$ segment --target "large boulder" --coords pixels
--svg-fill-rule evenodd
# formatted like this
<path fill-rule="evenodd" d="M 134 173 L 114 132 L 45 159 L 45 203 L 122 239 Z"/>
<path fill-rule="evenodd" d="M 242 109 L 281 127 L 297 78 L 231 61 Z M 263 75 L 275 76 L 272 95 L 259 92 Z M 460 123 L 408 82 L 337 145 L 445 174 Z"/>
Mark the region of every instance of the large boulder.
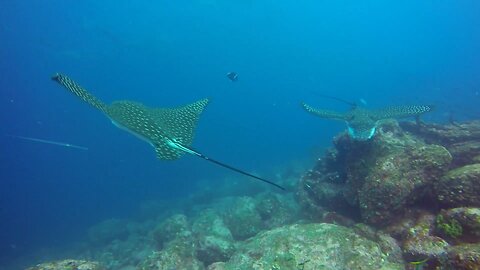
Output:
<path fill-rule="evenodd" d="M 412 122 L 402 122 L 401 125 L 404 129 L 424 139 L 428 143 L 441 145 L 447 148 L 453 157 L 452 167 L 456 167 L 463 166 L 468 164 L 477 163 L 480 156 L 480 120 L 461 123 L 454 123 L 446 125 L 434 124 L 418 125 Z"/>
<path fill-rule="evenodd" d="M 448 207 L 478 206 L 480 206 L 480 164 L 474 164 L 461 167 L 450 171 L 435 183 L 435 190 L 439 202 Z"/>
<path fill-rule="evenodd" d="M 227 261 L 235 250 L 235 247 L 233 237 L 230 231 L 226 226 L 221 216 L 212 210 L 205 210 L 199 214 L 199 216 L 193 221 L 192 230 L 197 243 L 196 248 L 196 257 L 207 265 L 217 262 Z"/>
<path fill-rule="evenodd" d="M 476 270 L 480 269 L 480 244 L 479 243 L 475 244 L 466 244 L 452 247 L 449 251 L 448 256 L 447 269 L 466 270 Z"/>
<path fill-rule="evenodd" d="M 200 270 L 205 269 L 204 264 L 195 257 L 195 244 L 192 233 L 189 231 L 184 231 L 177 234 L 174 240 L 172 240 L 164 244 L 164 248 L 160 251 L 155 252 L 137 266 L 137 270 L 156 270 L 177 269 Z"/>
<path fill-rule="evenodd" d="M 295 196 L 296 199 L 303 210 L 303 214 L 309 219 L 316 222 L 322 222 L 324 214 L 330 209 L 341 213 L 354 215 L 358 210 L 346 201 L 344 195 L 346 188 L 344 171 L 342 167 L 338 168 L 329 166 L 337 160 L 338 156 L 338 151 L 334 150 L 329 150 L 324 159 L 319 159 L 313 168 L 305 173 L 300 179 Z"/>
<path fill-rule="evenodd" d="M 263 232 L 246 241 L 227 263 L 216 264 L 208 269 L 228 270 L 277 269 L 281 270 L 300 269 L 308 270 L 319 269 L 332 270 L 339 269 L 382 269 L 387 270 L 404 269 L 403 264 L 389 261 L 388 255 L 383 253 L 379 244 L 355 233 L 352 229 L 331 224 L 316 224 L 290 225 Z"/>
<path fill-rule="evenodd" d="M 335 148 L 329 151 L 324 159 L 320 160 L 313 170 L 309 172 L 301 180 L 298 186 L 297 197 L 303 208 L 308 213 L 316 211 L 317 219 L 324 216 L 325 211 L 336 211 L 368 224 L 382 227 L 391 223 L 405 212 L 409 206 L 430 199 L 432 186 L 435 181 L 442 176 L 447 169 L 452 159 L 451 155 L 443 146 L 432 144 L 426 144 L 423 140 L 405 132 L 401 129 L 395 120 L 385 121 L 378 127 L 376 135 L 373 139 L 364 142 L 352 140 L 346 133 L 335 138 L 334 143 Z"/>
<path fill-rule="evenodd" d="M 403 214 L 406 206 L 423 198 L 427 193 L 431 187 L 432 183 L 443 174 L 451 160 L 450 154 L 444 147 L 436 145 L 425 145 L 420 143 L 416 143 L 399 149 L 394 150 L 377 157 L 375 163 L 370 165 L 368 173 L 364 179 L 363 185 L 357 190 L 362 219 L 369 224 L 382 225 L 390 223 L 395 216 Z"/>
<path fill-rule="evenodd" d="M 230 230 L 233 236 L 237 240 L 244 240 L 257 234 L 262 228 L 262 220 L 260 215 L 256 207 L 254 198 L 249 197 L 239 197 L 224 211 L 224 219 L 225 223 Z"/>
<path fill-rule="evenodd" d="M 175 214 L 165 220 L 156 227 L 153 232 L 153 236 L 159 248 L 163 247 L 165 243 L 174 239 L 179 235 L 185 231 L 189 231 L 189 224 L 185 215 L 181 214 Z"/>
<path fill-rule="evenodd" d="M 267 192 L 268 193 L 263 193 L 255 197 L 256 203 L 256 210 L 260 215 L 265 229 L 269 229 L 274 228 L 293 223 L 298 213 L 298 208 L 293 198 L 285 194 L 278 194 Z"/>
<path fill-rule="evenodd" d="M 447 250 L 449 246 L 448 242 L 437 236 L 433 235 L 435 228 L 435 215 L 425 213 L 417 219 L 415 225 L 408 230 L 402 246 L 404 257 L 408 262 L 416 262 L 426 260 L 432 265 L 438 265 L 445 260 L 447 254 Z"/>
<path fill-rule="evenodd" d="M 462 207 L 460 208 L 455 208 L 441 211 L 437 216 L 436 221 L 436 232 L 441 236 L 453 243 L 462 243 L 460 242 L 474 243 L 480 241 L 480 208 L 472 208 Z"/>

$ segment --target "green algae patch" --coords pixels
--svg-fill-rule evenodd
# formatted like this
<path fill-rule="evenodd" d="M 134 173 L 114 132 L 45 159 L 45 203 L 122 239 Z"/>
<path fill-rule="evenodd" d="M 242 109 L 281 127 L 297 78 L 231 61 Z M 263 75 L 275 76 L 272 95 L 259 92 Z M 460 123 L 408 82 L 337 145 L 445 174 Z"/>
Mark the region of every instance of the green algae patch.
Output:
<path fill-rule="evenodd" d="M 463 234 L 463 230 L 461 225 L 458 221 L 454 219 L 447 220 L 442 216 L 444 215 L 438 215 L 436 219 L 436 226 L 440 233 L 450 238 L 454 238 L 454 239 L 459 237 Z"/>

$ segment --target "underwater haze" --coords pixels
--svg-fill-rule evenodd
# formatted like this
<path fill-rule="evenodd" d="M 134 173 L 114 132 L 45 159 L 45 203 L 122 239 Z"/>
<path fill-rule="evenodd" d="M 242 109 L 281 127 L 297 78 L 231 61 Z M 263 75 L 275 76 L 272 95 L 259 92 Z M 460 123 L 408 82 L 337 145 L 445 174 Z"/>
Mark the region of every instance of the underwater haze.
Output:
<path fill-rule="evenodd" d="M 341 111 L 349 110 L 349 105 L 324 96 L 331 96 L 370 108 L 398 105 L 422 104 L 435 106 L 434 112 L 425 115 L 422 120 L 442 123 L 480 118 L 480 1 L 317 1 L 255 0 L 99 1 L 24 1 L 2 0 L 0 7 L 0 269 L 8 269 L 13 261 L 29 262 L 30 253 L 42 254 L 42 250 L 65 246 L 83 239 L 88 228 L 106 219 L 135 217 L 144 202 L 155 200 L 174 204 L 207 187 L 213 188 L 220 183 L 246 186 L 244 190 L 276 189 L 188 154 L 175 161 L 160 161 L 149 144 L 116 127 L 100 112 L 89 106 L 51 80 L 52 75 L 58 72 L 69 76 L 105 103 L 120 100 L 138 101 L 150 107 L 179 107 L 207 97 L 210 101 L 198 123 L 192 147 L 213 158 L 276 182 L 281 180 L 278 175 L 288 170 L 303 170 L 310 167 L 324 150 L 332 145 L 332 138 L 346 129 L 343 122 L 321 120 L 306 113 L 300 105 L 303 101 L 315 107 Z M 24 139 L 19 136 L 70 144 L 60 145 Z M 237 72 L 238 80 L 233 82 L 226 77 L 227 72 Z M 70 145 L 77 145 L 88 149 L 75 148 Z M 221 189 L 215 195 L 222 196 Z"/>

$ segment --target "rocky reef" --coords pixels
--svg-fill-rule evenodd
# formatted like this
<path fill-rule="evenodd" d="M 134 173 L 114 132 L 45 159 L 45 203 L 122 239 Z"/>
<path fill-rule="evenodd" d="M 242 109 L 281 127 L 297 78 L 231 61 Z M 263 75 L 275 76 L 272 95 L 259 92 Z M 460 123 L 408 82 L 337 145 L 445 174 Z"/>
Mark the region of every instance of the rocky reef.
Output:
<path fill-rule="evenodd" d="M 306 217 L 317 222 L 330 222 L 346 225 L 357 223 L 363 223 L 378 231 L 387 233 L 395 238 L 402 248 L 404 258 L 410 268 L 438 269 L 479 269 L 478 242 L 479 225 L 478 209 L 480 202 L 480 122 L 476 121 L 460 124 L 441 125 L 437 124 L 421 124 L 410 122 L 399 123 L 389 119 L 380 125 L 373 139 L 365 142 L 352 141 L 346 134 L 339 134 L 334 140 L 334 146 L 300 179 L 296 192 L 296 197 Z"/>
<path fill-rule="evenodd" d="M 363 142 L 353 141 L 345 134 L 336 137 L 334 141 L 335 148 L 328 151 L 326 157 L 318 161 L 317 165 L 301 179 L 297 192 L 297 197 L 300 203 L 307 211 L 311 208 L 310 215 L 321 217 L 328 211 L 338 212 L 362 222 L 380 227 L 386 225 L 405 212 L 408 207 L 431 197 L 432 184 L 448 170 L 452 157 L 446 148 L 440 145 L 428 144 L 421 139 L 405 132 L 399 127 L 398 123 L 392 120 L 384 123 L 379 128 L 376 135 L 372 140 Z"/>
<path fill-rule="evenodd" d="M 27 270 L 71 270 L 69 269 L 76 270 L 104 270 L 106 269 L 97 262 L 93 262 L 81 260 L 64 260 L 60 261 L 52 262 L 40 264 L 33 267 L 27 268 Z"/>
<path fill-rule="evenodd" d="M 289 192 L 280 193 L 257 190 L 240 195 L 217 197 L 202 194 L 186 199 L 177 212 L 141 222 L 109 220 L 92 227 L 88 234 L 88 241 L 83 250 L 78 253 L 79 258 L 99 262 L 67 261 L 74 265 L 86 264 L 94 268 L 44 268 L 61 264 L 57 262 L 29 269 L 96 269 L 145 270 L 176 269 L 220 270 L 241 269 L 289 270 L 328 269 L 480 269 L 480 121 L 458 124 L 423 124 L 386 120 L 379 125 L 374 137 L 367 141 L 354 141 L 344 132 L 334 138 L 333 145 L 311 168 L 292 181 L 282 180 L 290 188 Z"/>
<path fill-rule="evenodd" d="M 388 256 L 382 249 L 381 245 L 358 234 L 353 229 L 331 224 L 322 223 L 318 224 L 290 225 L 263 232 L 245 242 L 227 262 L 210 267 L 209 269 L 223 269 L 227 270 L 242 269 L 302 269 L 307 270 L 312 269 L 399 269 L 403 269 L 403 261 L 398 262 L 390 261 Z"/>

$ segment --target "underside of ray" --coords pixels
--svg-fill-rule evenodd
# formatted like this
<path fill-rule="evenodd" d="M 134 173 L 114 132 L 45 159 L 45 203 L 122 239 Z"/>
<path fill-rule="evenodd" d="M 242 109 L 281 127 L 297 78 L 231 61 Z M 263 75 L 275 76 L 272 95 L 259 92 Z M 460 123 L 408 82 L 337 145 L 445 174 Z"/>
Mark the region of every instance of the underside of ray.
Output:
<path fill-rule="evenodd" d="M 415 105 L 413 106 L 396 106 L 388 107 L 381 109 L 369 111 L 370 116 L 377 120 L 392 118 L 401 118 L 406 117 L 417 116 L 422 114 L 433 110 L 433 106 L 423 105 Z"/>
<path fill-rule="evenodd" d="M 150 109 L 149 113 L 160 128 L 162 128 L 169 137 L 182 144 L 189 146 L 192 144 L 194 136 L 194 132 L 199 118 L 204 109 L 207 105 L 209 101 L 208 99 L 203 99 L 182 107 L 174 108 L 160 108 Z"/>
<path fill-rule="evenodd" d="M 316 109 L 304 103 L 302 103 L 302 107 L 308 112 L 313 114 L 319 117 L 327 119 L 342 120 L 346 120 L 346 115 L 342 113 L 339 113 L 334 111 L 326 110 Z"/>
<path fill-rule="evenodd" d="M 411 106 L 396 106 L 373 110 L 367 110 L 367 109 L 355 106 L 351 110 L 344 113 L 339 113 L 331 111 L 315 109 L 303 103 L 303 107 L 309 112 L 320 117 L 329 119 L 340 120 L 345 120 L 347 123 L 349 135 L 356 140 L 367 140 L 373 137 L 379 120 L 391 118 L 399 118 L 413 116 L 418 116 L 432 110 L 432 106 L 421 105 Z"/>

